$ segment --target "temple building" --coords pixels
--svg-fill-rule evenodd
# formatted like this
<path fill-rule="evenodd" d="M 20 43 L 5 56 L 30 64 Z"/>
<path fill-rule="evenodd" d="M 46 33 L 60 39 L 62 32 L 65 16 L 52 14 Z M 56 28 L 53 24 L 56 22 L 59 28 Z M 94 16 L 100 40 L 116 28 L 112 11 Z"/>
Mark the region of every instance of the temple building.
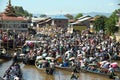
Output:
<path fill-rule="evenodd" d="M 17 16 L 12 5 L 11 4 L 11 0 L 9 0 L 8 4 L 4 12 L 2 13 L 0 13 L 0 30 L 4 31 L 8 30 L 18 32 L 26 32 L 28 30 L 28 26 L 29 24 L 27 19 L 21 16 Z"/>

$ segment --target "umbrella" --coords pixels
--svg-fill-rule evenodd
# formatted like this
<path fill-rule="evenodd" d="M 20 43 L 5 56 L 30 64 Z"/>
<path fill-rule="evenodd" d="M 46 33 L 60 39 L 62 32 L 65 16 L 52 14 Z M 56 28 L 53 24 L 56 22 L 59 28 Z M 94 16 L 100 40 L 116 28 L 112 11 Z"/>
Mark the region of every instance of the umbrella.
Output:
<path fill-rule="evenodd" d="M 46 60 L 38 60 L 38 63 L 42 63 L 46 62 Z"/>
<path fill-rule="evenodd" d="M 93 63 L 91 64 L 88 65 L 90 66 L 96 66 L 98 64 Z"/>
<path fill-rule="evenodd" d="M 47 53 L 42 54 L 43 57 L 46 57 L 47 55 Z"/>
<path fill-rule="evenodd" d="M 44 57 L 40 56 L 38 56 L 36 57 L 37 61 L 38 59 L 42 59 Z"/>
<path fill-rule="evenodd" d="M 47 60 L 54 60 L 54 58 L 52 57 L 46 57 Z"/>
<path fill-rule="evenodd" d="M 76 57 L 73 57 L 69 58 L 69 60 L 74 60 L 75 58 Z"/>
<path fill-rule="evenodd" d="M 62 56 L 58 55 L 55 57 L 58 58 Z"/>

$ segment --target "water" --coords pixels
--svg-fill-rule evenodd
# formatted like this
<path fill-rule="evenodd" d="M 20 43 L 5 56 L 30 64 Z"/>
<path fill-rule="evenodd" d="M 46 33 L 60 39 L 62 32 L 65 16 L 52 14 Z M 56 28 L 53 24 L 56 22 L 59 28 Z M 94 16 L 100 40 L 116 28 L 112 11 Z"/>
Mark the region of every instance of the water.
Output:
<path fill-rule="evenodd" d="M 42 70 L 37 69 L 34 65 L 25 65 L 22 63 L 20 63 L 22 69 L 23 75 L 24 80 L 70 80 L 71 72 L 66 71 L 62 70 L 56 70 L 54 74 L 55 75 L 48 75 Z M 110 80 L 107 76 L 101 75 L 90 73 L 81 73 L 77 74 L 79 76 L 79 80 Z M 12 61 L 7 61 L 5 62 L 0 60 L 0 77 L 3 76 L 3 75 L 6 70 L 12 63 Z M 119 64 L 120 66 L 120 61 Z"/>

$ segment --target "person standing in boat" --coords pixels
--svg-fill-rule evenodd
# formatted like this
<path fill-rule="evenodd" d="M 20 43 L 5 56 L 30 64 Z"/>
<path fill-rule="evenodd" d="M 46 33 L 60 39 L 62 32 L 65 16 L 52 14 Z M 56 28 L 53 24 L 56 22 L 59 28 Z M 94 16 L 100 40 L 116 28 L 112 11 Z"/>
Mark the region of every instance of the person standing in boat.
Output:
<path fill-rule="evenodd" d="M 110 74 L 109 78 L 114 79 L 114 76 L 116 76 L 114 72 L 114 68 L 110 67 L 109 70 Z"/>
<path fill-rule="evenodd" d="M 54 61 L 53 59 L 50 63 L 50 68 L 49 73 L 52 74 L 53 74 L 53 73 L 55 66 Z"/>

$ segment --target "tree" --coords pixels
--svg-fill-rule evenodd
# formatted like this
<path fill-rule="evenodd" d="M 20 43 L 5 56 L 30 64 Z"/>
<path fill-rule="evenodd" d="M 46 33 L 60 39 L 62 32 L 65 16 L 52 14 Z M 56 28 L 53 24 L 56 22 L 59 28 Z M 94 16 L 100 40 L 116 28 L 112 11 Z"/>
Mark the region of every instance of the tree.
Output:
<path fill-rule="evenodd" d="M 118 27 L 114 25 L 116 25 L 116 23 L 115 18 L 111 17 L 106 21 L 105 26 L 105 31 L 108 35 L 112 35 L 116 32 L 118 31 Z"/>
<path fill-rule="evenodd" d="M 41 14 L 40 16 L 41 18 L 46 17 L 48 16 L 45 14 Z"/>
<path fill-rule="evenodd" d="M 78 13 L 75 17 L 75 19 L 76 19 L 83 16 L 83 14 L 82 13 Z"/>
<path fill-rule="evenodd" d="M 24 8 L 20 6 L 16 6 L 15 5 L 14 10 L 17 16 L 23 16 L 28 17 L 26 16 L 32 17 L 32 14 L 28 12 L 29 11 L 22 9 Z"/>
<path fill-rule="evenodd" d="M 107 17 L 103 16 L 98 16 L 100 17 L 96 16 L 98 17 L 96 18 L 94 23 L 93 26 L 96 31 L 105 30 L 105 23 L 107 19 Z"/>
<path fill-rule="evenodd" d="M 118 16 L 117 15 L 120 11 L 120 9 L 115 10 L 113 13 L 112 13 L 110 17 L 114 19 L 116 23 L 117 21 L 118 23 Z"/>
<path fill-rule="evenodd" d="M 64 15 L 69 19 L 73 19 L 74 18 L 73 15 L 69 14 Z"/>
<path fill-rule="evenodd" d="M 120 9 L 116 9 L 118 10 L 115 10 L 106 22 L 105 25 L 105 32 L 110 35 L 112 35 L 116 32 L 118 31 L 118 27 L 116 26 L 115 26 L 118 21 L 118 17 L 117 14 L 120 10 Z"/>

